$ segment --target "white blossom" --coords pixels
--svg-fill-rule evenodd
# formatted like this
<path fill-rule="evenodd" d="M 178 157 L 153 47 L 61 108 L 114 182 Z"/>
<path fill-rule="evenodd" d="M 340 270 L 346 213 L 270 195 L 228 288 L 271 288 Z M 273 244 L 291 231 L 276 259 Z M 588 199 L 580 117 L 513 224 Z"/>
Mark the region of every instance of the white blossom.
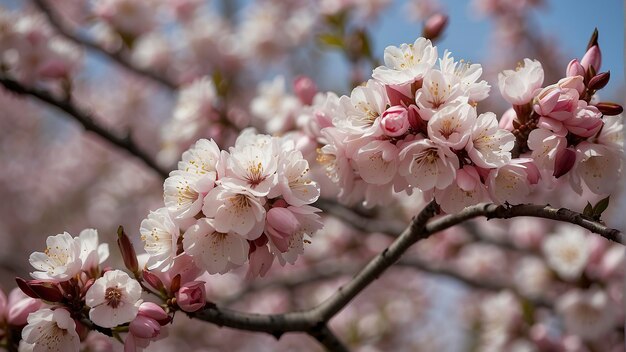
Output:
<path fill-rule="evenodd" d="M 399 47 L 391 46 L 386 47 L 384 53 L 384 61 L 385 65 L 377 67 L 372 74 L 373 78 L 385 84 L 392 85 L 399 85 L 413 82 L 422 79 L 427 72 L 431 69 L 436 62 L 437 58 L 437 48 L 433 46 L 430 40 L 420 37 L 412 44 L 403 44 Z"/>
<path fill-rule="evenodd" d="M 172 220 L 166 208 L 161 208 L 150 213 L 147 218 L 142 221 L 140 228 L 141 239 L 144 243 L 144 248 L 150 257 L 146 265 L 149 270 L 160 269 L 163 271 L 167 271 L 173 263 L 177 250 L 177 243 L 179 235 L 179 228 Z"/>
<path fill-rule="evenodd" d="M 81 253 L 80 258 L 82 262 L 82 270 L 89 270 L 104 262 L 109 257 L 109 247 L 107 243 L 99 244 L 97 230 L 93 229 L 86 229 L 80 232 L 78 237 L 81 247 Z"/>
<path fill-rule="evenodd" d="M 568 280 L 575 280 L 581 275 L 589 259 L 590 252 L 585 230 L 577 226 L 567 224 L 559 227 L 556 233 L 552 234 L 545 239 L 542 246 L 548 265 L 561 277 Z"/>
<path fill-rule="evenodd" d="M 493 168 L 502 166 L 511 160 L 511 155 L 510 151 L 513 149 L 515 142 L 515 136 L 507 130 L 500 129 L 495 114 L 488 112 L 478 116 L 478 118 L 472 129 L 471 136 L 466 147 L 468 154 L 473 162 L 478 166 L 484 168 Z"/>
<path fill-rule="evenodd" d="M 568 333 L 577 335 L 586 340 L 593 340 L 602 337 L 614 328 L 617 320 L 617 312 L 615 309 L 616 303 L 612 302 L 606 292 L 598 288 L 594 288 L 584 291 L 575 289 L 564 294 L 557 302 L 557 311 L 563 318 L 563 322 Z"/>
<path fill-rule="evenodd" d="M 31 273 L 32 277 L 39 280 L 57 282 L 69 280 L 81 271 L 82 266 L 81 255 L 81 242 L 79 238 L 74 238 L 66 232 L 55 236 L 49 236 L 46 241 L 46 249 L 42 252 L 35 252 L 30 255 L 29 262 L 35 269 L 40 270 Z"/>
<path fill-rule="evenodd" d="M 140 284 L 135 280 L 129 277 L 125 272 L 118 270 L 106 271 L 103 276 L 97 279 L 94 283 L 88 290 L 85 296 L 85 304 L 90 307 L 89 313 L 89 317 L 92 322 L 101 327 L 110 328 L 132 321 L 137 315 L 142 300 L 140 299 L 142 291 Z"/>
<path fill-rule="evenodd" d="M 217 231 L 213 225 L 215 221 L 210 219 L 202 218 L 185 232 L 183 240 L 183 247 L 186 253 L 191 256 L 198 267 L 207 271 L 211 274 L 224 273 L 235 267 L 243 265 L 248 259 L 249 244 L 245 238 L 233 232 L 223 232 Z"/>
<path fill-rule="evenodd" d="M 224 233 L 234 232 L 250 240 L 254 240 L 262 234 L 265 220 L 264 198 L 258 198 L 252 194 L 245 188 L 237 188 L 218 186 L 208 193 L 204 200 L 203 212 L 207 217 L 216 219 L 213 223 L 214 228 L 218 231 Z"/>
<path fill-rule="evenodd" d="M 400 157 L 399 173 L 406 178 L 408 183 L 416 187 L 422 191 L 428 191 L 434 188 L 442 189 L 447 187 L 452 183 L 455 178 L 459 163 L 457 156 L 451 152 L 449 148 L 440 146 L 428 139 L 420 139 L 412 142 L 402 147 L 399 157 Z"/>
<path fill-rule="evenodd" d="M 64 352 L 79 351 L 80 347 L 80 339 L 76 330 L 76 324 L 68 311 L 62 308 L 58 308 L 54 310 L 50 309 L 42 309 L 30 314 L 27 319 L 28 323 L 22 331 L 22 337 L 24 344 L 20 346 L 20 351 L 48 352 L 49 351 Z"/>
<path fill-rule="evenodd" d="M 526 58 L 515 70 L 505 70 L 498 75 L 498 85 L 503 98 L 510 103 L 516 105 L 523 105 L 531 101 L 535 95 L 535 90 L 541 87 L 544 79 L 544 72 L 540 62 L 536 60 L 531 60 Z"/>

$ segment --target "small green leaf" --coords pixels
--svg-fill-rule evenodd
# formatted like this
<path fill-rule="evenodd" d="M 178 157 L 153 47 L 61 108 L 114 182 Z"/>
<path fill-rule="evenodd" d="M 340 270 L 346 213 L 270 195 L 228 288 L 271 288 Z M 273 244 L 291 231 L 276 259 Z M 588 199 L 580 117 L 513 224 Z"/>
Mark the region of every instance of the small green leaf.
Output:
<path fill-rule="evenodd" d="M 331 47 L 337 47 L 341 48 L 345 45 L 344 44 L 343 38 L 337 35 L 329 33 L 324 33 L 326 34 L 320 34 L 318 38 L 321 43 Z"/>
<path fill-rule="evenodd" d="M 590 202 L 587 202 L 587 204 L 584 209 L 583 211 L 583 215 L 590 217 L 594 216 L 593 215 L 593 207 Z"/>
<path fill-rule="evenodd" d="M 592 216 L 597 219 L 599 219 L 603 212 L 608 208 L 609 204 L 609 200 L 610 196 L 607 197 L 599 201 L 594 207 Z"/>

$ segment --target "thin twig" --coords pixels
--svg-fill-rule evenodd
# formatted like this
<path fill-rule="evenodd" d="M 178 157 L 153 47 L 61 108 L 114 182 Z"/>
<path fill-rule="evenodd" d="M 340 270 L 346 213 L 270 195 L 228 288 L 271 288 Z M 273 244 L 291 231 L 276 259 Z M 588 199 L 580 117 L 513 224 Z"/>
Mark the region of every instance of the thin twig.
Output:
<path fill-rule="evenodd" d="M 137 158 L 141 160 L 149 167 L 158 173 L 161 177 L 166 178 L 169 172 L 160 166 L 144 151 L 137 146 L 130 136 L 122 137 L 119 136 L 95 122 L 91 115 L 74 105 L 71 100 L 61 99 L 56 97 L 48 91 L 42 89 L 25 86 L 14 80 L 4 76 L 0 75 L 0 83 L 8 90 L 23 96 L 31 96 L 56 108 L 64 112 L 82 125 L 85 129 L 98 135 L 110 143 L 126 151 Z"/>
<path fill-rule="evenodd" d="M 84 47 L 95 52 L 102 54 L 108 57 L 119 65 L 130 71 L 150 79 L 159 83 L 169 89 L 176 90 L 177 86 L 174 82 L 154 71 L 136 66 L 123 52 L 116 51 L 116 52 L 109 51 L 93 41 L 80 35 L 63 22 L 62 18 L 43 0 L 33 0 L 33 2 L 46 17 L 51 25 L 64 37 L 80 46 Z"/>

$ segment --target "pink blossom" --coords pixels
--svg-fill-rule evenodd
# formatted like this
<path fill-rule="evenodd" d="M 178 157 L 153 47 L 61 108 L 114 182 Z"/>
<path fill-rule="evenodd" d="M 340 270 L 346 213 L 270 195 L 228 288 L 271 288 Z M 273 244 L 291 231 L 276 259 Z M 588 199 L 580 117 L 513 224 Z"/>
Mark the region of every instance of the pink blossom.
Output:
<path fill-rule="evenodd" d="M 557 85 L 553 85 L 545 88 L 541 91 L 537 97 L 537 104 L 534 105 L 534 109 L 541 117 L 548 118 L 548 117 L 561 122 L 572 117 L 578 106 L 579 95 L 577 90 L 572 88 L 562 88 Z"/>
<path fill-rule="evenodd" d="M 567 77 L 580 76 L 584 76 L 585 74 L 585 70 L 582 65 L 581 65 L 577 59 L 572 59 L 574 60 L 571 60 L 567 67 L 566 73 Z"/>
<path fill-rule="evenodd" d="M 586 138 L 596 135 L 603 125 L 602 116 L 600 112 L 595 106 L 587 104 L 584 100 L 580 100 L 575 114 L 570 118 L 562 122 L 568 131 L 578 136 Z"/>
<path fill-rule="evenodd" d="M 202 308 L 206 303 L 206 299 L 205 282 L 201 281 L 194 281 L 182 285 L 178 292 L 176 292 L 176 297 L 178 306 L 184 311 L 189 312 L 194 312 Z"/>
<path fill-rule="evenodd" d="M 381 125 L 384 134 L 390 137 L 397 137 L 401 136 L 408 131 L 410 126 L 409 119 L 409 111 L 405 107 L 401 106 L 393 106 L 388 109 L 384 112 L 382 116 Z"/>
<path fill-rule="evenodd" d="M 601 65 L 602 60 L 602 56 L 601 51 L 598 45 L 594 45 L 587 50 L 580 63 L 583 68 L 588 71 L 590 67 L 594 68 L 595 72 L 599 72 Z"/>
<path fill-rule="evenodd" d="M 10 293 L 3 307 L 1 307 L 6 322 L 12 325 L 19 326 L 25 325 L 29 314 L 38 310 L 42 307 L 42 301 L 40 300 L 29 297 L 22 292 L 19 288 L 14 288 Z"/>
<path fill-rule="evenodd" d="M 271 236 L 273 242 L 281 252 L 287 251 L 290 237 L 295 234 L 300 225 L 291 211 L 286 208 L 278 207 L 274 207 L 268 211 L 267 215 L 265 232 Z"/>
<path fill-rule="evenodd" d="M 307 105 L 311 105 L 316 94 L 318 89 L 314 81 L 310 77 L 304 76 L 299 76 L 295 78 L 293 83 L 294 91 L 300 100 L 302 104 Z"/>
<path fill-rule="evenodd" d="M 267 246 L 264 244 L 258 247 L 254 247 L 249 255 L 249 267 L 246 276 L 247 279 L 251 279 L 259 276 L 264 277 L 271 267 L 273 263 L 275 257 L 271 254 Z"/>

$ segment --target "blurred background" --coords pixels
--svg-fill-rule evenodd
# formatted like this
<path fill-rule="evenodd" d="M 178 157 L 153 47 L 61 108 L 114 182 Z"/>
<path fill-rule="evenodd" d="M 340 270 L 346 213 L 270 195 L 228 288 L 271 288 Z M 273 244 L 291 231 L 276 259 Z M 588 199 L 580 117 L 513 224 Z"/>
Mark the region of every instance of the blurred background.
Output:
<path fill-rule="evenodd" d="M 99 123 L 116 134 L 127 134 L 166 170 L 171 169 L 187 147 L 199 138 L 214 138 L 223 149 L 232 144 L 240 128 L 251 125 L 262 131 L 271 131 L 267 117 L 253 108 L 255 99 L 273 97 L 274 115 L 295 119 L 306 107 L 291 107 L 285 102 L 294 97 L 292 82 L 299 74 L 313 78 L 319 90 L 348 95 L 352 87 L 370 78 L 372 68 L 380 64 L 385 46 L 412 42 L 423 33 L 424 23 L 437 14 L 447 15 L 448 23 L 434 40 L 441 56 L 446 48 L 455 58 L 483 65 L 483 77 L 492 87 L 489 99 L 478 108 L 500 116 L 508 108 L 497 88 L 497 73 L 512 68 L 525 58 L 539 59 L 546 72 L 544 86 L 563 78 L 569 60 L 583 57 L 590 36 L 597 27 L 602 55 L 602 71 L 611 70 L 611 80 L 600 99 L 624 104 L 624 5 L 621 1 L 475 0 L 471 1 L 439 0 L 200 1 L 190 0 L 48 1 L 48 13 L 28 0 L 0 0 L 0 56 L 9 64 L 1 68 L 21 82 L 69 95 Z M 564 277 L 548 258 L 552 254 L 545 244 L 550 234 L 573 234 L 579 230 L 539 220 L 518 219 L 510 221 L 479 221 L 450 230 L 416 246 L 404 261 L 364 292 L 330 324 L 353 349 L 361 351 L 624 351 L 623 277 L 624 249 L 591 234 L 571 245 L 586 250 L 576 277 Z M 0 287 L 7 292 L 15 286 L 14 276 L 29 276 L 28 254 L 44 248 L 45 237 L 66 231 L 75 236 L 84 228 L 95 228 L 112 249 L 111 267 L 120 267 L 121 262 L 114 246 L 117 226 L 123 225 L 141 247 L 137 229 L 150 210 L 162 206 L 162 178 L 140 161 L 89 132 L 61 112 L 32 98 L 19 97 L 0 88 Z M 361 233 L 334 216 L 326 216 L 325 226 L 296 265 L 283 268 L 275 265 L 267 277 L 245 282 L 243 270 L 212 278 L 209 299 L 238 309 L 266 313 L 308 308 L 324 299 L 393 239 L 386 233 Z M 150 350 L 234 351 L 319 350 L 319 346 L 307 336 L 287 335 L 276 341 L 273 337 L 191 322 L 181 315 L 166 340 L 150 345 Z M 8 34 L 13 27 L 48 38 L 57 37 L 59 31 L 49 24 L 51 13 L 75 33 L 102 48 L 102 52 L 78 47 L 34 53 L 13 63 Z M 392 209 L 354 209 L 361 217 L 403 224 L 415 213 L 419 201 L 402 196 Z M 185 102 L 183 90 L 205 75 L 216 85 L 216 92 L 193 103 Z M 65 70 L 61 79 L 30 75 L 49 56 L 59 54 Z M 625 230 L 623 197 L 613 198 L 606 223 Z M 179 117 L 187 104 L 209 104 L 211 113 L 196 107 L 196 115 Z M 588 200 L 565 195 L 579 212 Z M 123 13 L 124 3 L 130 6 L 126 18 L 116 18 L 112 13 Z M 144 73 L 155 72 L 168 83 L 164 84 Z M 129 65 L 121 65 L 113 57 L 119 53 Z M 621 195 L 624 184 L 615 185 Z"/>

